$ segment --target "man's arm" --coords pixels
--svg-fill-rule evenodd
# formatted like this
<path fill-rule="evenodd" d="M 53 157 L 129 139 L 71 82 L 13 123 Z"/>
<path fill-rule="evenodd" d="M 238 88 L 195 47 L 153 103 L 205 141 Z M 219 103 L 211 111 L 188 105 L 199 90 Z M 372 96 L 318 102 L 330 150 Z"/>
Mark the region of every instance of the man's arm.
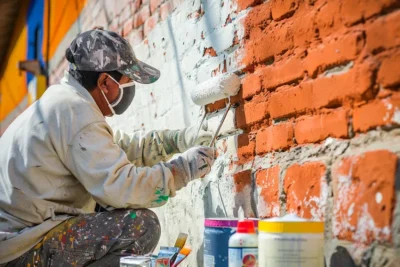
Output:
<path fill-rule="evenodd" d="M 175 153 L 182 153 L 191 147 L 198 145 L 208 145 L 212 137 L 212 133 L 203 130 L 202 129 L 196 139 L 197 127 L 191 127 L 181 130 L 172 130 L 152 131 L 145 134 L 142 132 L 138 132 L 128 135 L 119 130 L 114 133 L 114 141 L 124 150 L 127 155 L 129 160 L 137 166 L 152 166 L 161 161 L 168 161 Z"/>
<path fill-rule="evenodd" d="M 136 167 L 129 161 L 125 153 L 118 145 L 114 143 L 110 127 L 104 122 L 94 123 L 86 127 L 77 134 L 69 145 L 69 149 L 66 154 L 65 164 L 71 172 L 82 184 L 98 203 L 117 208 L 144 208 L 160 206 L 164 204 L 170 196 L 174 196 L 176 191 L 187 184 L 189 181 L 199 177 L 206 173 L 202 170 L 201 161 L 207 161 L 211 167 L 212 162 L 208 158 L 204 158 L 204 153 L 200 148 L 198 154 L 192 155 L 187 155 L 183 154 L 178 157 L 184 164 L 174 161 L 166 163 L 159 163 L 151 167 Z M 187 175 L 179 175 L 179 169 L 185 169 Z M 196 166 L 194 169 L 191 165 Z"/>

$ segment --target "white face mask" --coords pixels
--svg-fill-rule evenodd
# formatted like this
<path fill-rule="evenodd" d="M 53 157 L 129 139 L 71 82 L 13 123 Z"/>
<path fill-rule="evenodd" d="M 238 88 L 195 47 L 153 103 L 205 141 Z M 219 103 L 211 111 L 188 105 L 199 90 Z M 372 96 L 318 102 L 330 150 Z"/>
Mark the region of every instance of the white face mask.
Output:
<path fill-rule="evenodd" d="M 116 113 L 114 109 L 122 100 L 124 93 L 124 89 L 129 87 L 133 87 L 135 84 L 135 82 L 131 82 L 123 84 L 119 84 L 114 78 L 107 74 L 108 77 L 110 78 L 118 85 L 119 89 L 119 94 L 116 100 L 111 103 L 110 103 L 102 89 L 101 91 L 108 105 L 108 106 L 112 113 L 112 115 L 115 115 Z M 132 101 L 132 100 L 133 99 L 129 100 Z"/>

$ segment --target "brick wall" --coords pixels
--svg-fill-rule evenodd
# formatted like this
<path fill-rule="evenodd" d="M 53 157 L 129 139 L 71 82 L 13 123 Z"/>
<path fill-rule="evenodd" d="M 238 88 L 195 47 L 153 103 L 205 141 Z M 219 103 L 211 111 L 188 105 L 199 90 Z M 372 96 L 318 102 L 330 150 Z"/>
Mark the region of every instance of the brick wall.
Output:
<path fill-rule="evenodd" d="M 400 153 L 398 142 L 400 82 L 400 1 L 341 0 L 323 1 L 278 0 L 256 1 L 239 0 L 239 10 L 251 7 L 244 20 L 244 39 L 240 39 L 243 75 L 240 105 L 236 113 L 238 125 L 246 132 L 240 137 L 239 152 L 245 160 L 239 160 L 238 168 L 256 179 L 255 187 L 258 193 L 257 210 L 251 210 L 262 218 L 296 212 L 300 217 L 326 220 L 327 257 L 327 264 L 335 265 L 337 258 L 343 256 L 341 245 L 348 250 L 356 264 L 364 266 L 390 266 L 392 258 L 390 253 L 399 254 L 399 202 L 396 197 L 399 193 L 398 157 Z"/>
<path fill-rule="evenodd" d="M 346 266 L 340 263 L 348 254 L 357 266 L 400 266 L 393 262 L 400 253 L 400 179 L 398 159 L 400 151 L 400 2 L 396 0 L 241 0 L 234 1 L 222 0 L 133 0 L 99 1 L 90 0 L 82 13 L 76 29 L 80 31 L 100 26 L 119 32 L 131 42 L 138 58 L 160 69 L 162 74 L 158 82 L 149 86 L 138 85 L 134 102 L 125 114 L 109 120 L 111 127 L 129 131 L 186 127 L 199 122 L 201 108 L 193 104 L 189 97 L 191 89 L 200 83 L 225 72 L 235 72 L 241 77 L 242 87 L 238 95 L 230 99 L 238 105 L 230 112 L 223 131 L 241 130 L 242 134 L 221 139 L 217 143 L 219 157 L 210 175 L 202 181 L 193 182 L 166 205 L 156 211 L 160 218 L 163 230 L 161 244 L 171 244 L 180 231 L 188 232 L 193 250 L 186 266 L 202 266 L 203 217 L 236 217 L 242 209 L 246 216 L 263 218 L 295 213 L 302 217 L 325 220 L 325 252 L 328 267 Z M 211 128 L 216 126 L 226 101 L 219 101 L 206 107 L 212 118 L 209 123 Z M 57 82 L 67 65 L 61 56 L 52 60 L 52 82 Z M 73 39 L 70 33 L 66 38 L 65 45 Z"/>

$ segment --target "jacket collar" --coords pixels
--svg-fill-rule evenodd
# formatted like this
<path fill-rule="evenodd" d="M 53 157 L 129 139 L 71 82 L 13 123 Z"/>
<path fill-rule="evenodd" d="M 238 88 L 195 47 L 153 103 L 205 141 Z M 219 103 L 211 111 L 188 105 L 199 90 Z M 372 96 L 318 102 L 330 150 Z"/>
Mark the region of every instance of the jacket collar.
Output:
<path fill-rule="evenodd" d="M 93 104 L 98 108 L 97 104 L 96 103 L 89 91 L 84 88 L 68 71 L 65 71 L 64 73 L 64 77 L 62 78 L 60 83 L 65 86 L 69 87 L 71 89 L 76 92 L 84 98 L 84 99 Z"/>

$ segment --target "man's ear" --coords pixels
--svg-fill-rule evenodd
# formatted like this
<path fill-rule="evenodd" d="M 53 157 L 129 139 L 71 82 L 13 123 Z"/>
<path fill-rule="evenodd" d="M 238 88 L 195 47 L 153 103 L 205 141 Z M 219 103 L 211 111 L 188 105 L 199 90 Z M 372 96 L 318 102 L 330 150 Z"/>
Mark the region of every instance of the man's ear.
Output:
<path fill-rule="evenodd" d="M 107 95 L 108 91 L 106 83 L 107 79 L 107 74 L 105 73 L 101 73 L 99 76 L 98 80 L 97 81 L 97 87 L 105 93 L 106 93 Z"/>

